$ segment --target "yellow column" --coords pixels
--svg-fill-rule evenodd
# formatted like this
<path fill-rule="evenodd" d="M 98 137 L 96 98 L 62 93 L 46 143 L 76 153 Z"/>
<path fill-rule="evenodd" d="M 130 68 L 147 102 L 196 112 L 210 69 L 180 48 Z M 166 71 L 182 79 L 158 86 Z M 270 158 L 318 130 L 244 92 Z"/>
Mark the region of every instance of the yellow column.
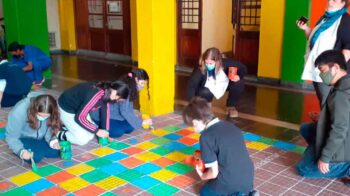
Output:
<path fill-rule="evenodd" d="M 64 50 L 72 51 L 78 49 L 76 48 L 75 27 L 74 4 L 74 0 L 59 0 L 59 14 L 60 24 L 61 44 L 61 49 Z"/>
<path fill-rule="evenodd" d="M 282 46 L 284 18 L 285 1 L 265 0 L 261 2 L 261 13 L 260 36 L 259 51 L 259 55 L 258 76 L 261 77 L 280 79 L 281 71 Z"/>
<path fill-rule="evenodd" d="M 138 59 L 139 67 L 145 69 L 148 73 L 150 77 L 150 100 L 148 100 L 146 91 L 142 91 L 140 97 L 141 112 L 153 115 L 160 115 L 173 112 L 174 108 L 175 88 L 175 74 L 176 52 L 176 1 L 152 0 L 148 0 L 146 1 L 136 1 L 137 15 L 137 29 L 138 51 Z"/>

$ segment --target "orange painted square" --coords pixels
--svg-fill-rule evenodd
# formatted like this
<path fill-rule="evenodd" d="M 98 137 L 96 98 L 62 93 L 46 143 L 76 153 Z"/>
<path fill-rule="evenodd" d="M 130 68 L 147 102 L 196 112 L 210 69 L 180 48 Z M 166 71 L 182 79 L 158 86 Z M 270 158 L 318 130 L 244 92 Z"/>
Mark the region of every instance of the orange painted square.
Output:
<path fill-rule="evenodd" d="M 48 196 L 46 195 L 55 196 L 59 196 L 64 195 L 68 193 L 67 191 L 59 187 L 52 187 L 48 189 L 47 189 L 36 194 L 38 196 Z"/>
<path fill-rule="evenodd" d="M 151 139 L 152 137 L 152 135 L 146 134 L 148 135 L 143 135 L 142 138 L 147 139 Z"/>
<path fill-rule="evenodd" d="M 244 140 L 245 144 L 247 144 L 251 142 L 252 141 L 246 140 Z"/>
<path fill-rule="evenodd" d="M 11 186 L 11 184 L 7 182 L 0 182 L 0 192 L 2 192 L 7 189 Z"/>
<path fill-rule="evenodd" d="M 124 159 L 118 162 L 120 162 L 120 163 L 129 168 L 134 168 L 144 163 L 144 162 L 136 158 L 132 157 Z"/>
<path fill-rule="evenodd" d="M 5 127 L 6 126 L 6 122 L 4 121 L 0 121 L 0 127 Z"/>
<path fill-rule="evenodd" d="M 104 192 L 105 192 L 105 190 L 93 184 L 90 185 L 82 189 L 75 192 L 74 194 L 77 196 L 92 196 L 99 195 Z"/>
<path fill-rule="evenodd" d="M 76 177 L 76 176 L 69 173 L 65 171 L 60 171 L 62 172 L 59 172 L 55 174 L 51 175 L 47 177 L 46 178 L 50 181 L 56 184 L 58 184 L 62 182 L 73 178 Z"/>
<path fill-rule="evenodd" d="M 198 140 L 191 138 L 185 137 L 178 140 L 178 141 L 189 146 L 191 146 L 199 142 L 198 141 Z"/>
<path fill-rule="evenodd" d="M 153 163 L 163 168 L 167 166 L 175 163 L 175 162 L 167 158 L 163 157 L 161 158 L 156 160 L 151 163 Z"/>
<path fill-rule="evenodd" d="M 195 133 L 193 131 L 186 129 L 182 129 L 184 130 L 181 130 L 177 132 L 176 133 L 183 136 L 186 136 Z"/>
<path fill-rule="evenodd" d="M 142 149 L 134 147 L 129 147 L 131 148 L 127 148 L 121 151 L 129 155 L 132 155 L 145 151 Z"/>
<path fill-rule="evenodd" d="M 184 188 L 195 183 L 196 181 L 195 179 L 182 175 L 180 176 L 178 176 L 169 181 L 168 183 L 176 187 L 180 188 Z"/>

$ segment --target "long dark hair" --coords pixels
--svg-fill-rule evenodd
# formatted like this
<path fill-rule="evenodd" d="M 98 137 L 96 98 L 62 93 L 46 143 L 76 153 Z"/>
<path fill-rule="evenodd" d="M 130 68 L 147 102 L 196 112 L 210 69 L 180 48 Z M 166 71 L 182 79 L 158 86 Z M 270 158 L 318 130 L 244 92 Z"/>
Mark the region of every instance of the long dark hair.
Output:
<path fill-rule="evenodd" d="M 61 126 L 59 115 L 58 107 L 56 99 L 53 96 L 45 94 L 46 95 L 40 95 L 32 99 L 29 107 L 27 111 L 28 119 L 29 126 L 33 129 L 37 129 L 38 127 L 38 121 L 36 115 L 39 113 L 48 113 L 51 115 L 48 119 L 47 126 L 50 127 L 53 134 L 54 135 L 58 132 Z"/>
<path fill-rule="evenodd" d="M 128 86 L 125 82 L 116 80 L 117 81 L 109 82 L 97 82 L 95 83 L 95 87 L 104 90 L 104 94 L 103 99 L 104 102 L 112 102 L 111 98 L 110 100 L 111 92 L 112 90 L 116 90 L 119 97 L 123 99 L 127 99 L 130 91 Z"/>
<path fill-rule="evenodd" d="M 127 75 L 122 76 L 121 80 L 123 81 L 129 86 L 130 92 L 129 100 L 132 101 L 133 101 L 138 98 L 138 90 L 137 86 L 136 79 L 140 80 L 144 80 L 147 81 L 147 87 L 148 95 L 148 99 L 150 99 L 149 90 L 149 77 L 147 73 L 144 69 L 135 69 L 127 74 Z"/>

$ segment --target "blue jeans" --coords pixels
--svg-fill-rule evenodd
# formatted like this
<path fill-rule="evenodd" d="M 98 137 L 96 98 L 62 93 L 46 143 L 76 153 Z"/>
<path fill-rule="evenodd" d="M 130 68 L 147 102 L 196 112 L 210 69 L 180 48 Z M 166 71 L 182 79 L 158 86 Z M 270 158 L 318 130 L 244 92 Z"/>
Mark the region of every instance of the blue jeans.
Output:
<path fill-rule="evenodd" d="M 350 162 L 333 162 L 329 163 L 329 172 L 325 174 L 321 173 L 318 168 L 318 159 L 316 159 L 315 148 L 316 126 L 315 122 L 311 124 L 303 124 L 300 129 L 301 134 L 305 139 L 309 145 L 306 149 L 301 160 L 297 163 L 296 167 L 298 174 L 304 177 L 309 178 L 339 178 L 346 177 L 350 176 Z"/>
<path fill-rule="evenodd" d="M 39 140 L 32 138 L 20 138 L 20 139 L 23 144 L 24 148 L 28 150 L 31 149 L 31 150 L 34 154 L 34 160 L 36 163 L 41 161 L 44 157 L 51 158 L 56 158 L 60 157 L 60 151 L 55 149 L 52 149 L 49 145 L 44 139 L 40 140 Z"/>
<path fill-rule="evenodd" d="M 237 192 L 228 194 L 221 194 L 214 191 L 216 190 L 214 190 L 210 187 L 208 183 L 204 184 L 200 191 L 200 196 L 250 196 L 254 195 L 254 191 L 252 191 L 248 193 Z"/>
<path fill-rule="evenodd" d="M 32 70 L 34 79 L 33 77 L 34 82 L 41 82 L 43 79 L 43 71 L 44 71 L 50 68 L 51 64 L 51 60 L 50 59 L 42 58 L 38 60 L 34 61 L 36 62 L 32 62 L 33 64 L 33 70 Z"/>
<path fill-rule="evenodd" d="M 121 136 L 126 133 L 131 133 L 134 129 L 126 120 L 122 121 L 110 119 L 110 125 L 109 136 L 113 138 L 116 138 Z"/>

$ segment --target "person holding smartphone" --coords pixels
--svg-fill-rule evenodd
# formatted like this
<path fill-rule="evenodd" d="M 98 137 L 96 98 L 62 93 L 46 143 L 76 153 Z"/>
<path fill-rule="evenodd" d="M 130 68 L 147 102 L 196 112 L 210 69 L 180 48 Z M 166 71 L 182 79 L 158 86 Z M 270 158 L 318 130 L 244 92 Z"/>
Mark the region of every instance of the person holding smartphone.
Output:
<path fill-rule="evenodd" d="M 314 28 L 312 29 L 307 25 L 307 21 L 304 16 L 297 21 L 297 25 L 300 29 L 304 31 L 305 35 L 308 40 L 308 45 L 307 50 L 305 56 L 305 62 L 304 69 L 302 75 L 302 79 L 312 81 L 319 101 L 321 106 L 322 106 L 325 101 L 327 96 L 330 92 L 331 86 L 324 84 L 321 79 L 319 75 L 320 72 L 314 64 L 316 58 L 324 51 L 332 49 L 341 50 L 345 57 L 347 64 L 348 70 L 350 70 L 350 35 L 350 17 L 348 13 L 348 0 L 328 0 L 327 8 L 325 13 L 319 20 Z"/>

